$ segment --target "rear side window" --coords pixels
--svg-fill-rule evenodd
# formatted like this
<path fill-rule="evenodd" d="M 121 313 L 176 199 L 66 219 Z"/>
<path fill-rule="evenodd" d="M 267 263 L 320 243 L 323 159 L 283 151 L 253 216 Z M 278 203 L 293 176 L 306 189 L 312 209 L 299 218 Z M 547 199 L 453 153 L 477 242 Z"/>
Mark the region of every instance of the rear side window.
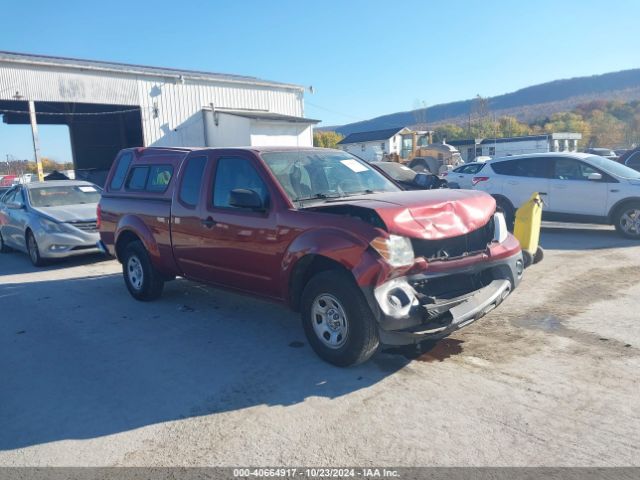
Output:
<path fill-rule="evenodd" d="M 182 183 L 179 194 L 180 201 L 189 206 L 194 207 L 198 204 L 205 166 L 208 158 L 202 155 L 201 157 L 194 157 L 188 160 L 183 176 Z"/>
<path fill-rule="evenodd" d="M 113 177 L 110 184 L 110 188 L 113 190 L 119 190 L 122 186 L 126 177 L 127 172 L 132 161 L 133 155 L 132 153 L 124 153 L 120 158 Z"/>
<path fill-rule="evenodd" d="M 173 174 L 173 168 L 169 165 L 157 165 L 152 167 L 151 165 L 146 187 L 146 190 L 152 192 L 165 192 Z"/>
<path fill-rule="evenodd" d="M 126 186 L 126 190 L 131 190 L 140 191 L 145 189 L 147 181 L 149 170 L 149 166 L 142 166 L 138 167 L 134 167 L 131 171 L 128 178 Z"/>
<path fill-rule="evenodd" d="M 536 178 L 549 178 L 549 173 L 550 159 L 546 158 L 529 158 L 527 159 L 518 159 L 493 163 L 491 168 L 497 173 L 503 175 Z"/>

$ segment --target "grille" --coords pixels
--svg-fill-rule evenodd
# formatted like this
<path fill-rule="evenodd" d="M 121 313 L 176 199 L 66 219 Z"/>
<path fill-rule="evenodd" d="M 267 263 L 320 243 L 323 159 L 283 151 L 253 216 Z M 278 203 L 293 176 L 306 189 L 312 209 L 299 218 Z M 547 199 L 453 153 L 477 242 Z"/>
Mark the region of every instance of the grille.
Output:
<path fill-rule="evenodd" d="M 97 232 L 97 222 L 95 221 L 80 221 L 76 222 L 69 222 L 69 224 L 83 231 L 90 232 Z"/>
<path fill-rule="evenodd" d="M 448 258 L 455 258 L 478 252 L 484 251 L 489 243 L 493 240 L 494 234 L 494 218 L 492 216 L 488 223 L 476 230 L 464 235 L 444 239 L 434 240 L 412 239 L 412 244 L 414 251 L 416 257 L 423 257 L 428 260 L 444 260 Z"/>

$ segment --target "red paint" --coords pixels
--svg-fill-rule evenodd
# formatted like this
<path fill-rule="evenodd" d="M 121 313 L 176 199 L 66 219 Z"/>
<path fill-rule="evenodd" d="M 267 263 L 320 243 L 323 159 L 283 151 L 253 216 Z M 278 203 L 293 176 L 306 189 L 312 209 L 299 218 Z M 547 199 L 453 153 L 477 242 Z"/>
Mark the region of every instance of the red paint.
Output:
<path fill-rule="evenodd" d="M 484 226 L 495 211 L 495 200 L 483 192 L 448 189 L 372 194 L 319 204 L 313 210 L 295 208 L 276 179 L 260 158 L 260 151 L 283 149 L 186 149 L 139 148 L 125 151 L 135 154 L 132 166 L 165 163 L 173 166 L 174 172 L 167 190 L 160 193 L 116 191 L 110 189 L 113 170 L 108 177 L 101 203 L 101 239 L 113 255 L 118 240 L 134 235 L 144 243 L 157 269 L 169 276 L 175 275 L 272 298 L 284 302 L 290 302 L 293 275 L 301 261 L 311 255 L 322 256 L 339 264 L 351 272 L 359 286 L 377 285 L 393 277 L 427 270 L 437 272 L 508 257 L 520 251 L 519 243 L 511 236 L 500 245 L 493 245 L 483 253 L 458 259 L 428 263 L 419 257 L 413 265 L 398 269 L 391 268 L 368 244 L 375 238 L 392 234 L 425 239 L 444 239 L 465 234 Z M 218 158 L 225 156 L 243 157 L 252 163 L 267 186 L 270 194 L 270 207 L 266 213 L 214 208 L 211 201 L 213 180 Z M 186 159 L 203 155 L 208 156 L 198 206 L 191 208 L 178 200 L 183 165 Z M 358 218 L 323 211 L 322 206 L 351 205 L 374 210 L 384 223 L 384 230 Z M 210 217 L 216 224 L 207 228 L 201 223 Z"/>

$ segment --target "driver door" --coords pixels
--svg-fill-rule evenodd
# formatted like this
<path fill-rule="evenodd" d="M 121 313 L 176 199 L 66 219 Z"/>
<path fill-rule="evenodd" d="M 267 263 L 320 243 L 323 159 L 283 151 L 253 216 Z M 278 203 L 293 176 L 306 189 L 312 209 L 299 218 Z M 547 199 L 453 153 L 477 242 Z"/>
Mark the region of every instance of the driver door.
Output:
<path fill-rule="evenodd" d="M 286 246 L 285 237 L 279 237 L 274 196 L 278 193 L 269 187 L 269 178 L 257 160 L 248 154 L 226 154 L 222 153 L 211 154 L 212 164 L 203 186 L 204 193 L 199 210 L 198 228 L 192 231 L 192 245 L 197 245 L 197 267 L 192 269 L 193 276 L 201 280 L 270 297 L 281 296 L 279 277 L 282 259 Z M 261 198 L 264 209 L 241 208 L 230 205 L 230 192 L 235 189 L 254 190 Z"/>

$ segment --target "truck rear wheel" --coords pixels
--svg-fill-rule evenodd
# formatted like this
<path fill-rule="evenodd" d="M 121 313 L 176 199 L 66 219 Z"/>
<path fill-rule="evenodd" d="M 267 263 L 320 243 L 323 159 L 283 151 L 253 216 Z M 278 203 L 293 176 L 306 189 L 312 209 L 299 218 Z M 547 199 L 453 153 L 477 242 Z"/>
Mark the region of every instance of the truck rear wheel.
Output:
<path fill-rule="evenodd" d="M 301 314 L 304 331 L 311 346 L 322 359 L 337 366 L 344 367 L 363 363 L 371 357 L 379 345 L 377 325 L 371 310 L 362 293 L 352 279 L 346 273 L 337 271 L 326 271 L 315 275 L 306 285 L 302 295 L 301 306 Z"/>
<path fill-rule="evenodd" d="M 160 297 L 164 286 L 164 282 L 160 273 L 153 267 L 148 254 L 143 244 L 139 241 L 133 241 L 125 247 L 122 264 L 125 283 L 130 293 L 135 299 L 143 301 L 149 301 Z"/>

